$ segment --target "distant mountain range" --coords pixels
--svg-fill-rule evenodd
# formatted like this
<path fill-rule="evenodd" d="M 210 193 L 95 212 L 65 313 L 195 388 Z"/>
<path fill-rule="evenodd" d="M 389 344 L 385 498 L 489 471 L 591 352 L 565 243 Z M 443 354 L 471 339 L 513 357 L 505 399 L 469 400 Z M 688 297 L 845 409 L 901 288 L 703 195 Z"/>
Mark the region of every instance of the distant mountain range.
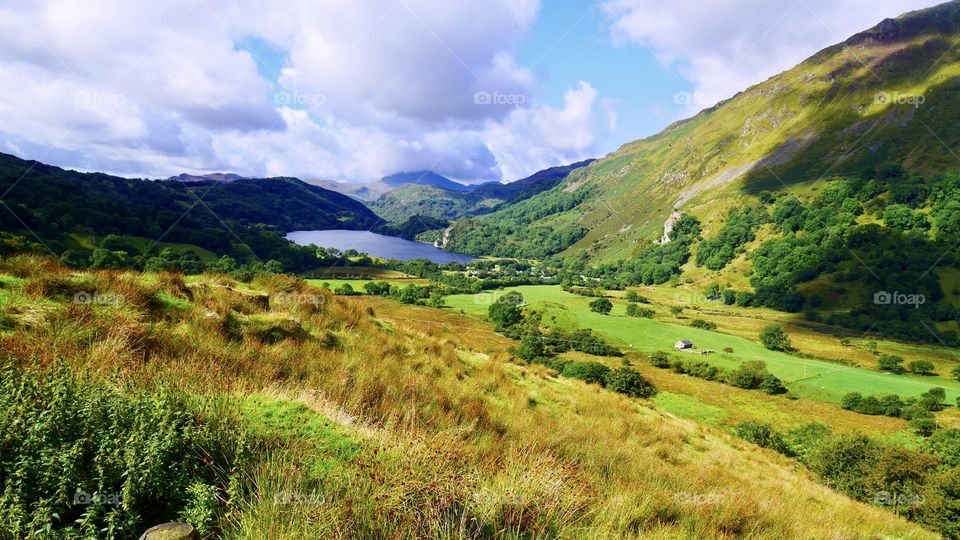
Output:
<path fill-rule="evenodd" d="M 437 219 L 453 221 L 468 215 L 479 215 L 490 212 L 504 204 L 518 202 L 551 188 L 568 176 L 571 172 L 590 164 L 594 160 L 587 160 L 575 164 L 550 168 L 536 173 L 526 178 L 509 183 L 492 182 L 471 186 L 458 185 L 458 189 L 449 189 L 439 182 L 424 182 L 403 184 L 384 193 L 368 204 L 379 216 L 392 223 L 399 223 L 416 216 L 425 216 Z"/>
<path fill-rule="evenodd" d="M 242 179 L 243 177 L 239 175 L 231 173 L 213 173 L 202 175 L 192 175 L 187 173 L 183 173 L 179 175 L 167 178 L 168 181 L 195 182 L 212 181 L 224 183 L 227 183 Z"/>
<path fill-rule="evenodd" d="M 307 180 L 308 183 L 347 195 L 362 201 L 375 201 L 385 194 L 393 190 L 413 185 L 433 187 L 453 192 L 468 192 L 480 186 L 478 185 L 467 185 L 457 182 L 431 171 L 419 171 L 417 172 L 404 172 L 386 176 L 374 182 L 361 183 L 341 182 L 330 180 Z"/>

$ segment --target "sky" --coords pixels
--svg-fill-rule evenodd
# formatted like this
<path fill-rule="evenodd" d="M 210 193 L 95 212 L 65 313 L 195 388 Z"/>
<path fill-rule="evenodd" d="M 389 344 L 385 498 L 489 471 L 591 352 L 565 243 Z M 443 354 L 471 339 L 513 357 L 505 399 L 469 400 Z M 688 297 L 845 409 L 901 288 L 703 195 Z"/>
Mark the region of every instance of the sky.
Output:
<path fill-rule="evenodd" d="M 0 1 L 0 151 L 76 170 L 101 171 L 128 177 L 162 178 L 181 173 L 233 172 L 246 176 L 279 176 L 364 182 L 397 172 L 431 170 L 463 182 L 512 181 L 548 167 L 604 155 L 633 140 L 655 134 L 670 123 L 727 98 L 888 17 L 939 3 L 927 0 L 489 0 L 172 0 L 157 3 L 120 0 Z"/>

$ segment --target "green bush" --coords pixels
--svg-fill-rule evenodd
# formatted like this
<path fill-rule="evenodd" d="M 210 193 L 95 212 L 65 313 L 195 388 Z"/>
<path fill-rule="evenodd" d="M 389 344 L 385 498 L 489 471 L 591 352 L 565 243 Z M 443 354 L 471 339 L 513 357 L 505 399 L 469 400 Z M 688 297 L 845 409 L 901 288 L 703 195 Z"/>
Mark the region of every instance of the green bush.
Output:
<path fill-rule="evenodd" d="M 125 392 L 111 385 L 82 383 L 65 368 L 46 374 L 7 366 L 0 374 L 0 474 L 5 490 L 0 499 L 0 513 L 4 518 L 5 533 L 17 537 L 29 536 L 32 531 L 47 531 L 41 537 L 134 538 L 148 526 L 176 519 L 186 513 L 196 516 L 199 483 L 211 492 L 226 493 L 230 478 L 248 456 L 243 434 L 233 417 L 218 407 L 194 401 L 180 394 L 162 388 L 146 392 L 135 391 Z M 207 497 L 205 515 L 211 518 L 199 526 L 211 528 L 217 505 Z"/>
<path fill-rule="evenodd" d="M 670 356 L 666 353 L 662 351 L 658 351 L 653 353 L 650 357 L 650 362 L 652 366 L 665 369 L 670 367 L 671 361 Z"/>
<path fill-rule="evenodd" d="M 626 309 L 626 315 L 631 317 L 652 318 L 656 315 L 654 309 L 642 308 L 636 304 L 629 304 Z"/>
<path fill-rule="evenodd" d="M 896 373 L 901 373 L 903 370 L 904 359 L 898 356 L 892 355 L 883 355 L 878 360 L 878 366 L 880 370 Z"/>
<path fill-rule="evenodd" d="M 606 366 L 597 362 L 585 361 L 577 361 L 568 363 L 562 370 L 561 374 L 567 377 L 579 379 L 589 383 L 601 384 L 601 386 L 605 385 L 607 377 L 611 370 Z"/>
<path fill-rule="evenodd" d="M 761 342 L 767 349 L 775 351 L 788 351 L 792 349 L 792 345 L 790 340 L 781 326 L 776 324 L 772 324 L 764 328 L 761 332 L 759 337 Z"/>
<path fill-rule="evenodd" d="M 691 323 L 691 327 L 707 330 L 715 330 L 717 327 L 716 323 L 706 321 L 702 319 L 694 319 Z"/>
<path fill-rule="evenodd" d="M 590 302 L 589 307 L 591 311 L 605 315 L 607 315 L 612 311 L 613 305 L 611 301 L 605 298 L 599 298 L 595 300 Z"/>
<path fill-rule="evenodd" d="M 917 361 L 912 361 L 908 364 L 907 369 L 912 373 L 923 375 L 930 375 L 934 374 L 935 367 L 933 363 L 925 360 L 915 360 Z"/>
<path fill-rule="evenodd" d="M 741 422 L 736 428 L 736 434 L 743 439 L 753 443 L 764 448 L 768 448 L 788 456 L 793 456 L 794 453 L 789 444 L 780 433 L 767 424 L 756 422 Z"/>
<path fill-rule="evenodd" d="M 608 389 L 634 397 L 647 398 L 653 397 L 657 392 L 656 388 L 636 370 L 627 367 L 623 367 L 612 370 L 608 373 L 605 380 Z"/>

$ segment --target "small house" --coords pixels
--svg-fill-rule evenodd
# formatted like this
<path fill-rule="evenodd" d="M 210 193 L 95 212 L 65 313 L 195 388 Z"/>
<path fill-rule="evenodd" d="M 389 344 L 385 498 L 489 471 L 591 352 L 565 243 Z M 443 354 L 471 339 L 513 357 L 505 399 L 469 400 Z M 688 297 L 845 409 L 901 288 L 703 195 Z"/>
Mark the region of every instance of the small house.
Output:
<path fill-rule="evenodd" d="M 680 340 L 675 343 L 675 350 L 689 350 L 694 348 L 693 342 L 689 340 Z"/>

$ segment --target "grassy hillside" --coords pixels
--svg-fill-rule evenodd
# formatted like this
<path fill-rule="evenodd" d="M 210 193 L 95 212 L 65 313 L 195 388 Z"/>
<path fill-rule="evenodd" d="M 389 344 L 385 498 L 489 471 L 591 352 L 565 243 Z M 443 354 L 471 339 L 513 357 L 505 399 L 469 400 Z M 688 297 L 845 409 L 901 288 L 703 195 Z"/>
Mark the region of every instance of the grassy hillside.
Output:
<path fill-rule="evenodd" d="M 557 185 L 572 172 L 590 164 L 593 159 L 564 166 L 559 166 L 540 171 L 528 177 L 505 184 L 497 183 L 489 183 L 467 190 L 421 181 L 398 187 L 386 193 L 368 205 L 380 216 L 395 225 L 415 217 L 427 217 L 446 220 L 453 220 L 469 215 L 480 215 L 488 213 L 502 205 L 522 201 Z"/>
<path fill-rule="evenodd" d="M 9 442 L 0 445 L 0 469 L 6 491 L 0 502 L 4 531 L 13 536 L 68 537 L 71 533 L 121 538 L 132 537 L 159 520 L 180 518 L 222 538 L 544 537 L 595 538 L 684 538 L 935 537 L 891 513 L 849 499 L 822 486 L 792 462 L 716 430 L 659 411 L 653 404 L 561 377 L 541 367 L 515 363 L 489 348 L 502 338 L 472 339 L 469 320 L 443 310 L 452 318 L 438 325 L 418 321 L 421 308 L 408 308 L 398 317 L 379 315 L 376 307 L 340 298 L 285 276 L 261 276 L 246 284 L 212 273 L 184 282 L 178 275 L 125 272 L 72 272 L 42 258 L 20 257 L 0 261 L 0 349 L 4 350 L 2 423 Z M 76 503 L 80 491 L 99 494 L 92 504 Z M 38 430 L 13 429 L 26 417 Z M 466 326 L 450 337 L 445 326 Z"/>
<path fill-rule="evenodd" d="M 800 65 L 691 118 L 671 126 L 658 135 L 626 145 L 555 188 L 523 203 L 524 209 L 506 208 L 474 222 L 461 223 L 449 246 L 467 253 L 489 251 L 478 237 L 495 233 L 498 244 L 526 247 L 537 257 L 538 230 L 553 229 L 568 242 L 552 244 L 550 252 L 574 255 L 584 252 L 606 261 L 630 257 L 661 236 L 666 221 L 674 209 L 697 208 L 697 216 L 706 223 L 722 215 L 723 209 L 742 204 L 763 190 L 774 190 L 800 183 L 814 183 L 834 175 L 853 175 L 885 163 L 899 163 L 909 169 L 939 171 L 959 165 L 948 150 L 960 142 L 957 76 L 960 66 L 957 50 L 960 4 L 952 2 L 936 8 L 903 16 L 818 53 Z"/>

